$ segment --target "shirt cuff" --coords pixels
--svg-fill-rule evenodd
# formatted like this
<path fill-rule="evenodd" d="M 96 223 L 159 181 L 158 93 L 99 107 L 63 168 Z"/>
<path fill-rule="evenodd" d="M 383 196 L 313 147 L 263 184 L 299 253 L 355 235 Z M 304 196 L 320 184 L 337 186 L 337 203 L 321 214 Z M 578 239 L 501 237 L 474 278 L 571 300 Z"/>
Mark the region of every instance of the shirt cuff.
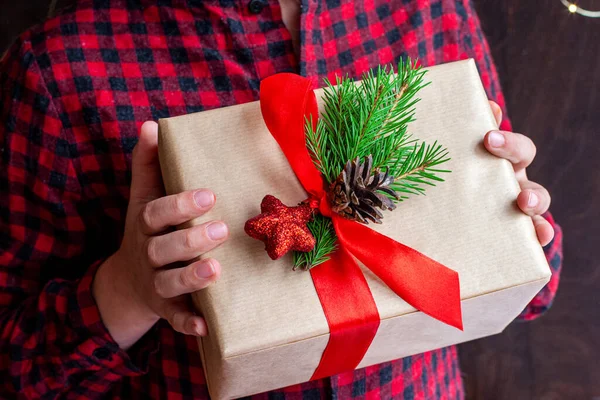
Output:
<path fill-rule="evenodd" d="M 117 380 L 124 376 L 138 376 L 148 372 L 150 356 L 158 351 L 159 347 L 158 333 L 156 324 L 128 351 L 122 350 L 112 337 L 102 321 L 98 307 L 92 293 L 92 285 L 94 277 L 99 267 L 105 260 L 101 260 L 93 264 L 82 278 L 77 286 L 73 310 L 73 320 L 77 326 L 74 327 L 82 339 L 77 349 L 77 363 L 87 370 L 95 370 L 106 369 Z"/>

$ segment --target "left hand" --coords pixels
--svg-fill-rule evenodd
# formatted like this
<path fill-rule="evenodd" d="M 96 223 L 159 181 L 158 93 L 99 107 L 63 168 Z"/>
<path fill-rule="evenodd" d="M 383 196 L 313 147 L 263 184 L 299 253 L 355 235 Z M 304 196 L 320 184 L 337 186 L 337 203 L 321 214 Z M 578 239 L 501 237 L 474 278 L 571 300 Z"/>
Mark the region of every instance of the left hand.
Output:
<path fill-rule="evenodd" d="M 542 246 L 547 245 L 552 239 L 554 235 L 554 230 L 550 223 L 541 215 L 548 210 L 551 200 L 549 192 L 541 185 L 531 181 L 527 178 L 526 169 L 532 162 L 536 154 L 536 148 L 531 139 L 521 134 L 500 130 L 488 132 L 484 138 L 484 147 L 492 154 L 498 157 L 506 159 L 512 163 L 521 191 L 517 198 L 517 205 L 524 213 L 532 217 L 538 239 Z M 502 110 L 496 102 L 490 101 L 490 105 L 498 124 L 502 121 Z"/>

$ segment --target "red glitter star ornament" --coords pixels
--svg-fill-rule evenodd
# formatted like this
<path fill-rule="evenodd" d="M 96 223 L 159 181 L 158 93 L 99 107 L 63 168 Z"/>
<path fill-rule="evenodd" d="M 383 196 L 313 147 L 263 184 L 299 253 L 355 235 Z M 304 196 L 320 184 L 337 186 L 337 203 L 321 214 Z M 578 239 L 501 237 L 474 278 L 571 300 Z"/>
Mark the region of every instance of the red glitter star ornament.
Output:
<path fill-rule="evenodd" d="M 261 202 L 261 214 L 247 221 L 245 225 L 245 231 L 248 235 L 265 243 L 267 252 L 271 259 L 276 260 L 280 258 L 291 250 L 305 252 L 309 252 L 314 248 L 316 241 L 307 227 L 307 223 L 312 219 L 313 211 L 308 204 L 304 204 L 294 207 L 288 207 L 275 197 L 271 195 L 266 195 Z"/>

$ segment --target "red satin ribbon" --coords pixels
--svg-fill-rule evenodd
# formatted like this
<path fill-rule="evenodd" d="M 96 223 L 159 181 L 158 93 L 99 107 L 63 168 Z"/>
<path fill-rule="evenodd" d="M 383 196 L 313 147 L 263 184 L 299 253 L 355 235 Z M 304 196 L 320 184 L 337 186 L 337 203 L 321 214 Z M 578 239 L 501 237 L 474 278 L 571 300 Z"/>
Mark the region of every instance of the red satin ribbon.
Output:
<path fill-rule="evenodd" d="M 371 292 L 364 276 L 354 258 L 359 260 L 399 296 L 418 310 L 445 323 L 462 330 L 462 323 L 459 280 L 457 273 L 413 249 L 356 222 L 348 220 L 331 211 L 326 198 L 322 176 L 313 163 L 306 147 L 304 130 L 305 118 L 311 118 L 315 125 L 319 114 L 317 104 L 310 80 L 294 74 L 280 73 L 263 80 L 260 89 L 261 112 L 267 127 L 280 146 L 300 182 L 324 215 L 332 218 L 338 239 L 339 248 L 326 263 L 311 269 L 311 275 L 330 329 L 330 339 L 311 379 L 317 379 L 356 368 L 366 353 L 378 329 L 380 318 Z"/>

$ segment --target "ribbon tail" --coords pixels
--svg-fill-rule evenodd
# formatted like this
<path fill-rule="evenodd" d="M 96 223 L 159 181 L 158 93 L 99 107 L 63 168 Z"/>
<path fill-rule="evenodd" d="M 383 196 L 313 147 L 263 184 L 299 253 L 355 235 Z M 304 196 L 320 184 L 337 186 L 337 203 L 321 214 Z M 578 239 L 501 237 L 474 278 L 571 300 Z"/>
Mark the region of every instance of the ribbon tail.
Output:
<path fill-rule="evenodd" d="M 457 272 L 448 268 L 417 251 L 371 229 L 364 225 L 333 215 L 334 226 L 340 243 L 397 294 L 408 303 L 420 311 L 432 317 L 457 328 L 463 330 L 460 294 L 459 276 Z"/>
<path fill-rule="evenodd" d="M 319 364 L 311 379 L 318 379 L 339 373 L 355 369 L 363 358 L 371 343 L 377 331 L 380 321 L 379 313 L 364 275 L 354 259 L 341 245 L 338 250 L 331 254 L 330 260 L 310 270 L 314 284 L 330 328 L 330 337 Z"/>

